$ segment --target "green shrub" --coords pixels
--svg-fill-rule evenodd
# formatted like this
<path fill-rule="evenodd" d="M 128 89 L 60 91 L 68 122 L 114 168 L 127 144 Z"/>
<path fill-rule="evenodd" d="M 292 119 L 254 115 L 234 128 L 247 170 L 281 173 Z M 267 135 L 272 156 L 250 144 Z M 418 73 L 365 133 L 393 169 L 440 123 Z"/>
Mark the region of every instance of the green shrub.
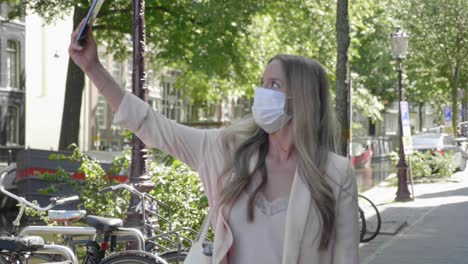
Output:
<path fill-rule="evenodd" d="M 53 154 L 48 159 L 82 163 L 77 171 L 86 174 L 85 181 L 78 181 L 72 178 L 70 173 L 58 167 L 55 173 L 48 173 L 38 174 L 42 178 L 48 180 L 53 183 L 48 188 L 40 190 L 44 194 L 57 192 L 57 186 L 61 184 L 69 184 L 79 196 L 82 203 L 78 208 L 86 210 L 87 214 L 100 216 L 124 218 L 129 202 L 129 194 L 125 192 L 117 196 L 110 193 L 100 194 L 97 191 L 119 183 L 107 175 L 114 175 L 124 167 L 129 165 L 121 157 L 113 161 L 114 166 L 110 171 L 105 172 L 99 162 L 89 157 L 80 151 L 77 146 L 73 144 L 68 148 L 73 151 L 70 156 L 59 154 L 61 155 Z"/>
<path fill-rule="evenodd" d="M 443 155 L 438 152 L 431 153 L 430 151 L 422 152 L 415 151 L 411 154 L 406 156 L 406 160 L 408 167 L 411 162 L 411 171 L 409 167 L 407 172 L 412 173 L 414 180 L 422 180 L 430 178 L 439 178 L 450 177 L 454 169 L 453 166 L 453 152 L 445 152 Z M 390 158 L 394 166 L 396 167 L 399 161 L 399 157 L 397 152 L 392 152 Z"/>
<path fill-rule="evenodd" d="M 429 159 L 429 161 L 430 165 L 433 170 L 433 176 L 444 178 L 442 177 L 450 177 L 455 169 L 453 165 L 453 152 L 446 152 L 443 154 L 438 153 L 440 152 L 435 152 L 431 159 Z"/>
<path fill-rule="evenodd" d="M 208 200 L 203 191 L 203 187 L 197 173 L 193 171 L 185 164 L 178 160 L 173 160 L 169 166 L 162 164 L 150 163 L 148 167 L 148 172 L 151 176 L 155 184 L 154 189 L 149 193 L 166 204 L 171 208 L 172 216 L 172 228 L 177 229 L 177 228 L 188 227 L 194 230 L 198 231 L 207 213 L 208 207 Z M 194 233 L 185 232 L 184 235 L 194 240 Z M 167 230 L 167 226 L 163 223 L 160 223 L 163 230 Z M 164 214 L 166 212 L 160 211 Z"/>
<path fill-rule="evenodd" d="M 431 159 L 431 154 L 428 152 L 423 153 L 421 152 L 414 152 L 414 153 L 408 156 L 408 161 L 411 161 L 407 164 L 410 165 L 411 163 L 411 168 L 410 173 L 412 173 L 413 177 L 414 180 L 418 180 L 416 179 L 431 177 L 433 169 L 432 170 L 431 163 L 429 162 Z"/>
<path fill-rule="evenodd" d="M 159 151 L 149 149 L 147 157 L 147 172 L 154 183 L 154 188 L 149 193 L 170 207 L 172 229 L 187 227 L 198 231 L 207 213 L 208 201 L 197 173 L 193 171 L 185 164 Z M 119 183 L 107 176 L 128 170 L 131 162 L 130 147 L 125 148 L 122 155 L 113 160 L 113 168 L 106 173 L 99 163 L 79 151 L 75 144 L 70 147 L 73 153 L 69 156 L 52 154 L 50 159 L 82 163 L 78 171 L 86 175 L 85 180 L 81 182 L 72 179 L 70 173 L 58 168 L 55 174 L 44 173 L 39 176 L 52 182 L 51 186 L 41 191 L 45 193 L 56 192 L 58 184 L 70 184 L 78 194 L 82 203 L 81 207 L 89 214 L 125 219 L 130 197 L 128 191 L 121 191 L 117 193 L 108 193 L 101 195 L 97 191 Z M 167 222 L 159 221 L 159 229 L 168 230 Z M 195 233 L 186 232 L 183 234 L 191 239 L 195 238 Z M 159 210 L 164 217 L 169 217 L 168 211 Z"/>

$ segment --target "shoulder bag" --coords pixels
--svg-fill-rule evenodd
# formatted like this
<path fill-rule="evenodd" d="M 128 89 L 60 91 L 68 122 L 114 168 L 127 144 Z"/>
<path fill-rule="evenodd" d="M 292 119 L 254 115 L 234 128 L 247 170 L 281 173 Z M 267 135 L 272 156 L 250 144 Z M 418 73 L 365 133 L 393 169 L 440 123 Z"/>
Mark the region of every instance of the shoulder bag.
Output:
<path fill-rule="evenodd" d="M 213 251 L 213 246 L 212 242 L 205 241 L 208 233 L 208 230 L 211 225 L 212 220 L 214 211 L 214 208 L 210 208 L 207 215 L 195 240 L 194 240 L 185 260 L 184 259 L 184 264 L 211 264 L 211 260 Z"/>

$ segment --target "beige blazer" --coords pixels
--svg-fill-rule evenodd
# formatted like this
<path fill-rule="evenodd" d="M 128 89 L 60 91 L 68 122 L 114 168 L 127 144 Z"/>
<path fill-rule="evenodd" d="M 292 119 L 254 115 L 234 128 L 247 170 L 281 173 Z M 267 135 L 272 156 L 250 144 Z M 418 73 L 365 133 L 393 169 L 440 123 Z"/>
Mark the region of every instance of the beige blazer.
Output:
<path fill-rule="evenodd" d="M 296 171 L 293 182 L 287 212 L 282 264 L 300 263 L 319 264 L 357 264 L 359 237 L 356 181 L 348 160 L 335 154 L 330 154 L 329 162 L 326 168 L 326 172 L 329 176 L 328 180 L 336 199 L 336 216 L 335 233 L 330 245 L 326 251 L 319 251 L 320 217 L 306 185 Z M 184 126 L 166 118 L 154 110 L 147 104 L 134 95 L 127 92 L 114 118 L 114 122 L 125 127 L 135 133 L 147 146 L 159 149 L 176 157 L 198 172 L 201 178 L 210 206 L 216 204 L 219 196 L 219 178 L 224 167 L 224 152 L 221 140 L 221 129 L 212 129 L 204 130 Z M 229 210 L 228 206 L 221 206 L 215 213 L 213 222 L 215 239 L 214 244 L 213 263 L 220 264 L 227 264 L 227 254 L 233 243 L 233 236 L 230 228 L 226 220 Z"/>

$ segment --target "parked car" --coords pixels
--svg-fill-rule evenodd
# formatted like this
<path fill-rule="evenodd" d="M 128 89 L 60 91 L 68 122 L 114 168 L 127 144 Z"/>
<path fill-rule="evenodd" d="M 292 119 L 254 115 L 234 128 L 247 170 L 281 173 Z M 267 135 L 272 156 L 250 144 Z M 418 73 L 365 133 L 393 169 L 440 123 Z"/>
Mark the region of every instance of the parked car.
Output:
<path fill-rule="evenodd" d="M 373 152 L 369 145 L 362 142 L 357 142 L 353 141 L 352 143 L 351 141 L 351 162 L 354 168 L 369 168 L 371 165 L 371 163 Z"/>
<path fill-rule="evenodd" d="M 429 151 L 433 153 L 438 152 L 442 155 L 447 152 L 453 152 L 454 158 L 454 166 L 455 170 L 464 171 L 466 167 L 466 163 L 468 156 L 466 152 L 457 144 L 452 136 L 448 134 L 440 133 L 430 133 L 426 134 L 420 134 L 412 136 L 413 150 L 423 152 Z"/>
<path fill-rule="evenodd" d="M 457 125 L 457 132 L 459 137 L 468 137 L 468 121 L 463 121 L 465 122 L 459 122 Z"/>

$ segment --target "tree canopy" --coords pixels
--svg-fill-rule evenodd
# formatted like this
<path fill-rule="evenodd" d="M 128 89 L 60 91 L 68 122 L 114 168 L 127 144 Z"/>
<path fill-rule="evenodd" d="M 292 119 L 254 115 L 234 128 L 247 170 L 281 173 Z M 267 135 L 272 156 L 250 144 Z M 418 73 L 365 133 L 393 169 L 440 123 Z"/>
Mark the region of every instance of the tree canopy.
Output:
<path fill-rule="evenodd" d="M 208 0 L 158 0 L 146 2 L 146 28 L 147 56 L 149 65 L 154 68 L 171 67 L 182 71 L 177 85 L 193 102 L 210 101 L 219 101 L 227 95 L 244 95 L 251 96 L 268 58 L 280 53 L 298 54 L 318 59 L 327 70 L 333 90 L 337 57 L 336 21 L 337 1 L 290 0 L 286 1 L 228 0 L 224 1 Z M 441 104 L 450 94 L 455 103 L 457 88 L 468 89 L 466 67 L 468 29 L 467 0 L 444 0 L 436 2 L 428 0 L 405 1 L 401 0 L 378 0 L 349 1 L 350 40 L 349 55 L 349 70 L 356 94 L 353 98 L 354 103 L 365 114 L 375 120 L 380 119 L 383 106 L 395 100 L 397 80 L 395 66 L 389 47 L 389 35 L 396 26 L 402 26 L 411 34 L 408 57 L 405 63 L 405 94 L 409 102 Z M 109 51 L 121 58 L 128 56 L 130 36 L 133 28 L 132 15 L 132 1 L 124 0 L 106 1 L 101 10 L 95 30 L 98 41 L 106 43 Z M 59 19 L 73 11 L 85 12 L 89 5 L 88 0 L 24 0 L 11 15 L 20 14 L 22 10 L 37 13 L 49 22 Z M 15 0 L 0 0 L 0 2 L 19 3 Z"/>
<path fill-rule="evenodd" d="M 438 100 L 442 96 L 450 94 L 453 114 L 453 128 L 455 132 L 458 118 L 459 106 L 459 87 L 467 91 L 468 87 L 466 81 L 462 84 L 460 76 L 467 74 L 468 40 L 468 0 L 446 0 L 438 1 L 418 0 L 416 1 L 402 1 L 400 11 L 397 16 L 411 34 L 410 45 L 410 56 L 408 60 L 408 70 L 409 94 L 414 95 L 413 100 L 424 102 L 428 100 Z"/>

